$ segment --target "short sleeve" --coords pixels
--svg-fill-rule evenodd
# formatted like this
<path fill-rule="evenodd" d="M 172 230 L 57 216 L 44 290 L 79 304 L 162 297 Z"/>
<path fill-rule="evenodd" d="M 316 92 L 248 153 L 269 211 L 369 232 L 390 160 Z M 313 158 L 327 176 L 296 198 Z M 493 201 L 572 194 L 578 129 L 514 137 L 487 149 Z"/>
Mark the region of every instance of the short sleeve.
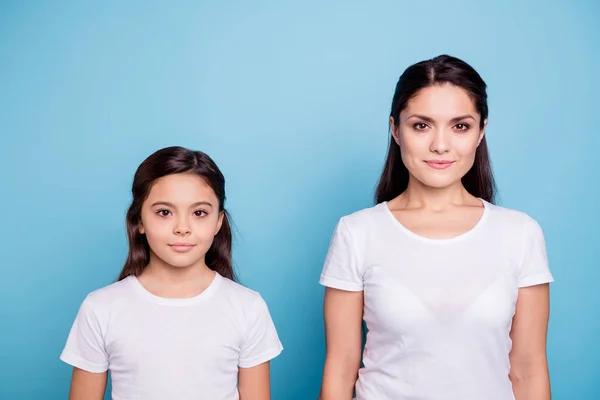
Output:
<path fill-rule="evenodd" d="M 349 230 L 343 217 L 338 223 L 332 236 L 320 278 L 320 284 L 332 288 L 349 291 L 362 291 L 364 287 L 362 276 L 359 272 L 359 267 L 356 255 L 356 250 Z"/>
<path fill-rule="evenodd" d="M 248 321 L 248 326 L 241 350 L 238 364 L 240 368 L 250 368 L 271 360 L 277 356 L 282 352 L 283 347 L 280 341 L 275 327 L 269 312 L 268 307 L 262 297 L 258 296 L 253 304 Z"/>
<path fill-rule="evenodd" d="M 88 297 L 83 302 L 72 326 L 64 350 L 59 358 L 66 363 L 83 370 L 94 373 L 99 373 L 107 371 L 108 367 L 108 357 L 104 345 L 100 322 L 90 302 Z"/>
<path fill-rule="evenodd" d="M 528 216 L 524 228 L 524 236 L 522 242 L 525 247 L 523 253 L 524 255 L 518 277 L 518 288 L 553 282 L 554 280 L 549 268 L 547 256 L 545 240 L 543 232 L 537 221 Z"/>

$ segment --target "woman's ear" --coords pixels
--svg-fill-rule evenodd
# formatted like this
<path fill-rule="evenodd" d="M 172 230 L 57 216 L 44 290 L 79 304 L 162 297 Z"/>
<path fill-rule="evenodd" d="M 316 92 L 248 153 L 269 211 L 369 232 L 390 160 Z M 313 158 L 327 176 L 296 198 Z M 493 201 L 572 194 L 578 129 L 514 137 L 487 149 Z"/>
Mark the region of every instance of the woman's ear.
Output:
<path fill-rule="evenodd" d="M 390 127 L 391 132 L 392 136 L 397 144 L 400 145 L 399 132 L 399 128 L 398 130 L 399 125 L 396 124 L 394 118 L 395 117 L 390 117 L 389 121 Z"/>
<path fill-rule="evenodd" d="M 485 131 L 487 126 L 488 120 L 484 120 L 483 129 L 482 127 L 480 134 L 479 133 L 478 147 L 479 145 L 483 139 L 485 134 Z"/>

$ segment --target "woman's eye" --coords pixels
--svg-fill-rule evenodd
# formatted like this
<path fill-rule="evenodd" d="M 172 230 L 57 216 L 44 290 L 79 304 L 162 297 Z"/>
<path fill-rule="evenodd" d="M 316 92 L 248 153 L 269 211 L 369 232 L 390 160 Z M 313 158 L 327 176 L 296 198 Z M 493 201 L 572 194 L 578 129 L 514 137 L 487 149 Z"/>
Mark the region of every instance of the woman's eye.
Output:
<path fill-rule="evenodd" d="M 416 123 L 412 126 L 417 130 L 424 130 L 428 128 L 427 124 L 423 123 Z"/>
<path fill-rule="evenodd" d="M 206 215 L 207 213 L 204 211 L 202 210 L 198 210 L 194 212 L 194 215 L 198 217 L 202 217 Z"/>
<path fill-rule="evenodd" d="M 170 211 L 165 209 L 162 209 L 157 211 L 157 214 L 163 217 L 166 217 L 170 215 Z"/>
<path fill-rule="evenodd" d="M 465 131 L 469 129 L 469 125 L 461 123 L 455 126 L 457 130 L 461 131 Z"/>

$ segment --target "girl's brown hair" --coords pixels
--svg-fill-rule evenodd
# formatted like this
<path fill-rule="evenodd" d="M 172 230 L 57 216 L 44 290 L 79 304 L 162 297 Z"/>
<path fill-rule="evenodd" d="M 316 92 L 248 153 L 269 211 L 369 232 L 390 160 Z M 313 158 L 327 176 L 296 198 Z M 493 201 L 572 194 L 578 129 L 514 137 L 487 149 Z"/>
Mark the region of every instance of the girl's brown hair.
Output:
<path fill-rule="evenodd" d="M 132 188 L 132 202 L 126 214 L 126 223 L 129 248 L 127 259 L 118 279 L 121 280 L 131 275 L 138 276 L 148 264 L 150 259 L 150 249 L 145 236 L 139 232 L 142 205 L 149 194 L 153 184 L 158 179 L 168 175 L 180 173 L 189 173 L 194 174 L 203 179 L 214 191 L 219 201 L 219 211 L 224 214 L 222 225 L 205 257 L 207 266 L 224 277 L 235 280 L 231 259 L 232 235 L 228 214 L 224 207 L 225 199 L 225 178 L 213 160 L 205 153 L 175 146 L 158 150 L 143 161 L 135 173 Z"/>

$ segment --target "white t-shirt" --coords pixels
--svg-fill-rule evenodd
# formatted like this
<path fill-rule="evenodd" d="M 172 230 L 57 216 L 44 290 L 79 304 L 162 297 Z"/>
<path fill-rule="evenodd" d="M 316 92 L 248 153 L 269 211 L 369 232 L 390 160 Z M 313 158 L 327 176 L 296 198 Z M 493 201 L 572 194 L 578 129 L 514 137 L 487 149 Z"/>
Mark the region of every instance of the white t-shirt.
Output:
<path fill-rule="evenodd" d="M 135 277 L 131 276 L 89 294 L 82 304 L 60 358 L 66 363 L 84 370 L 98 373 L 111 370 L 112 398 L 116 400 L 184 400 L 197 399 L 230 400 L 239 398 L 237 387 L 238 368 L 249 368 L 270 360 L 280 354 L 283 349 L 266 304 L 258 293 L 216 274 L 213 281 L 206 290 L 196 297 L 185 299 L 169 299 L 156 296 L 146 290 Z"/>
<path fill-rule="evenodd" d="M 464 234 L 448 239 L 431 239 L 418 235 L 404 227 L 393 215 L 385 202 L 341 218 L 334 232 L 320 280 L 322 285 L 343 290 L 364 292 L 364 318 L 368 330 L 362 364 L 356 386 L 356 400 L 514 400 L 509 376 L 509 354 L 512 344 L 509 336 L 519 288 L 554 281 L 548 267 L 544 237 L 538 223 L 525 213 L 497 206 L 482 200 L 484 207 L 483 215 L 475 227 Z"/>

